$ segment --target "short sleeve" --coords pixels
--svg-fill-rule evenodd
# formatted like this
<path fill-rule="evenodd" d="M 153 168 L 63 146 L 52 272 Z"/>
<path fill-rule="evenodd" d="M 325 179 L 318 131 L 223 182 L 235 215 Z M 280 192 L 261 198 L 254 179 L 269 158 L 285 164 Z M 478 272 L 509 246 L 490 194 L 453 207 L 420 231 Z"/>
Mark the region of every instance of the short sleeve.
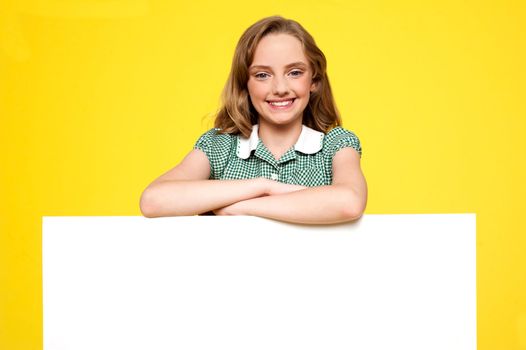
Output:
<path fill-rule="evenodd" d="M 195 149 L 199 149 L 204 152 L 208 159 L 210 164 L 211 173 L 210 174 L 210 179 L 218 179 L 222 174 L 231 154 L 233 143 L 233 136 L 229 134 L 221 134 L 217 132 L 221 129 L 216 128 L 212 128 L 200 136 L 193 148 Z"/>
<path fill-rule="evenodd" d="M 326 156 L 332 159 L 336 153 L 341 149 L 347 147 L 353 147 L 359 154 L 361 158 L 362 155 L 362 150 L 360 141 L 358 137 L 351 131 L 345 129 L 341 127 L 336 127 L 327 133 L 324 138 L 324 149 Z"/>

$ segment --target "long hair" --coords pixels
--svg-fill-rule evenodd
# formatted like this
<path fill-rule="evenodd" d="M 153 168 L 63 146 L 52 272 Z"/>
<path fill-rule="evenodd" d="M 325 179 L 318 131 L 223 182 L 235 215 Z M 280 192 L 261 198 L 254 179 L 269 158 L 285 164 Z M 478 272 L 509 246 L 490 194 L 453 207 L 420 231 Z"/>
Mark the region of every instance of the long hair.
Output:
<path fill-rule="evenodd" d="M 295 37 L 302 43 L 303 51 L 309 62 L 313 73 L 312 80 L 316 85 L 315 91 L 311 92 L 308 104 L 303 112 L 303 124 L 313 129 L 326 133 L 335 126 L 341 125 L 341 118 L 335 104 L 326 70 L 327 63 L 324 54 L 317 46 L 313 38 L 298 22 L 278 16 L 270 16 L 262 19 L 252 25 L 243 33 L 238 42 L 235 50 L 230 73 L 221 95 L 222 105 L 217 114 L 214 127 L 221 129 L 221 133 L 241 134 L 248 138 L 252 130 L 252 126 L 258 122 L 258 114 L 250 100 L 247 85 L 249 77 L 249 67 L 252 62 L 257 45 L 264 36 L 271 34 L 289 34 Z"/>

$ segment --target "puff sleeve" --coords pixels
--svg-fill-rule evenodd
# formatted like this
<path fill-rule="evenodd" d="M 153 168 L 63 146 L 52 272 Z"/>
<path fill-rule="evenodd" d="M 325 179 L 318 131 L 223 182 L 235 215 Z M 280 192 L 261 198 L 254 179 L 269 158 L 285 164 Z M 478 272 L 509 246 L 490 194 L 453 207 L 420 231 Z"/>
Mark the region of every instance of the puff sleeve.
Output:
<path fill-rule="evenodd" d="M 343 148 L 348 147 L 353 147 L 359 154 L 361 158 L 362 155 L 362 150 L 361 143 L 358 137 L 351 131 L 345 129 L 341 127 L 336 127 L 327 133 L 324 139 L 324 145 L 323 147 L 326 157 L 331 160 L 338 151 Z"/>
<path fill-rule="evenodd" d="M 232 153 L 234 137 L 229 134 L 221 134 L 217 132 L 221 129 L 216 128 L 212 128 L 200 136 L 193 148 L 195 149 L 199 149 L 204 152 L 208 159 L 210 164 L 210 179 L 219 179 L 221 176 L 229 160 L 229 158 Z"/>

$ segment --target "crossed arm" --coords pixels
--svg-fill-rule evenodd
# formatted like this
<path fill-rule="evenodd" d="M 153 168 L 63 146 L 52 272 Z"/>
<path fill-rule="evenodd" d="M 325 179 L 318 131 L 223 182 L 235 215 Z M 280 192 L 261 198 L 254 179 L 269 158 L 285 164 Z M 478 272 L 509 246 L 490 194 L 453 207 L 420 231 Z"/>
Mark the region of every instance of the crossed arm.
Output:
<path fill-rule="evenodd" d="M 188 154 L 179 165 L 164 174 L 147 187 L 142 195 L 140 205 L 143 215 L 149 217 L 191 215 L 212 211 L 217 215 L 253 215 L 292 223 L 315 224 L 330 224 L 351 221 L 359 218 L 363 213 L 367 200 L 367 185 L 360 167 L 360 156 L 353 148 L 343 148 L 336 153 L 333 160 L 333 184 L 325 186 L 308 187 L 286 184 L 263 178 L 240 180 L 209 180 L 210 170 L 208 159 L 202 151 L 195 149 Z"/>

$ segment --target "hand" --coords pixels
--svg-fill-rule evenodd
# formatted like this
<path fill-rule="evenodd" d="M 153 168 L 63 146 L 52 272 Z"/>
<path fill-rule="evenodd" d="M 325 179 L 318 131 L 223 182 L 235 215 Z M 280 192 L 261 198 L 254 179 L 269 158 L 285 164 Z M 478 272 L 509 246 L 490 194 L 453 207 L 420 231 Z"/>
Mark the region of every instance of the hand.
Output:
<path fill-rule="evenodd" d="M 306 186 L 289 184 L 284 183 L 272 180 L 268 180 L 266 194 L 269 195 L 277 195 L 289 193 L 305 189 L 307 188 Z"/>
<path fill-rule="evenodd" d="M 308 188 L 305 186 L 288 184 L 264 178 L 260 178 L 257 180 L 262 182 L 265 189 L 265 195 L 269 196 L 290 193 Z M 250 210 L 252 201 L 257 198 L 252 198 L 254 199 L 243 200 L 229 205 L 224 207 L 213 210 L 214 215 L 247 215 L 247 212 Z"/>
<path fill-rule="evenodd" d="M 238 210 L 240 206 L 238 204 L 242 202 L 238 202 L 227 206 L 213 210 L 213 212 L 216 216 L 219 215 L 242 215 L 242 213 Z"/>
<path fill-rule="evenodd" d="M 223 215 L 230 215 L 226 213 L 228 212 L 227 211 L 226 208 L 228 207 L 222 207 L 224 208 L 219 208 L 212 211 L 216 216 Z"/>

